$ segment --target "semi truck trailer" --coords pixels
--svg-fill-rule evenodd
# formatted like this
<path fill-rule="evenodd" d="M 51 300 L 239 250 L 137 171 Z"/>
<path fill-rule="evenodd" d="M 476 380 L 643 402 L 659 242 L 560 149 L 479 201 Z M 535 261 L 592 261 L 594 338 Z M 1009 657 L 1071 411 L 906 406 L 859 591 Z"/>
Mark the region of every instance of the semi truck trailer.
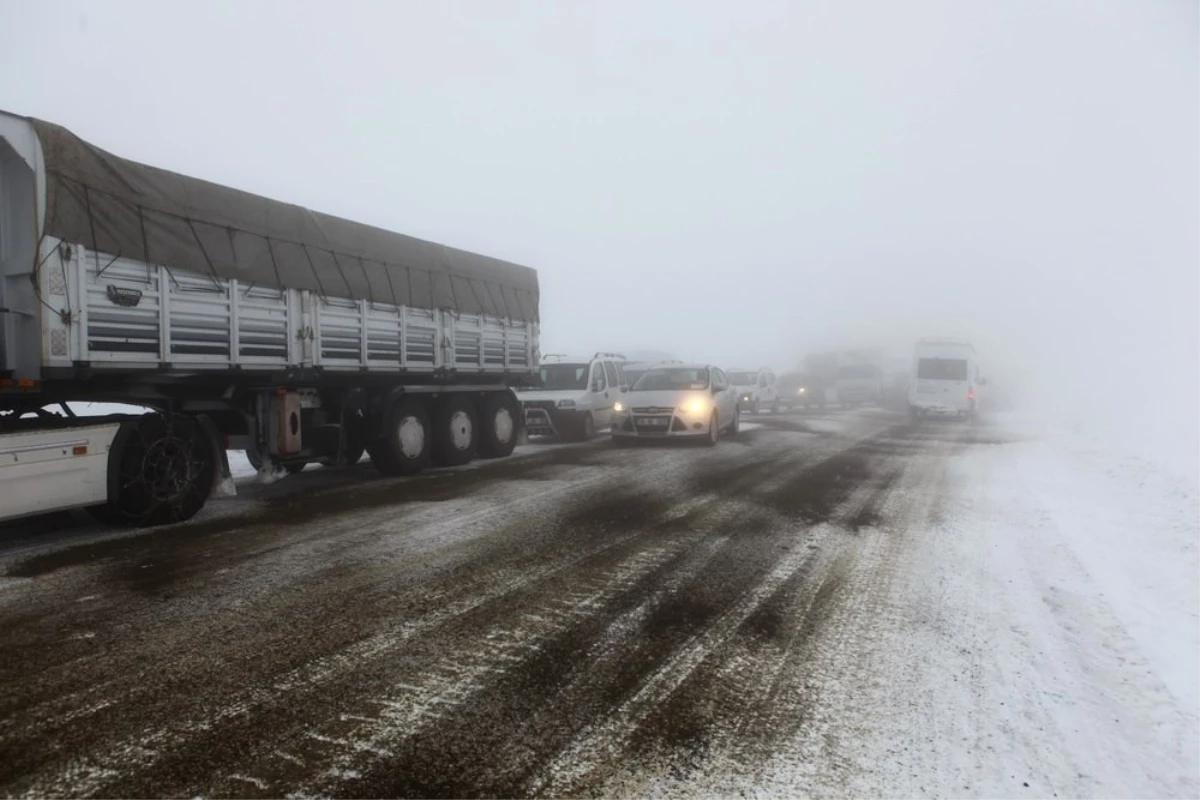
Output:
<path fill-rule="evenodd" d="M 230 488 L 226 449 L 245 449 L 263 469 L 296 471 L 308 463 L 339 464 L 356 461 L 365 449 L 377 469 L 390 476 L 416 473 L 431 463 L 452 465 L 511 454 L 523 418 L 513 389 L 538 384 L 538 279 L 534 269 L 362 224 L 121 158 L 84 141 L 59 125 L 0 111 L 0 519 L 82 506 L 115 523 L 152 526 L 188 519 L 218 490 Z M 79 403 L 129 403 L 147 412 L 86 418 L 73 413 Z"/>

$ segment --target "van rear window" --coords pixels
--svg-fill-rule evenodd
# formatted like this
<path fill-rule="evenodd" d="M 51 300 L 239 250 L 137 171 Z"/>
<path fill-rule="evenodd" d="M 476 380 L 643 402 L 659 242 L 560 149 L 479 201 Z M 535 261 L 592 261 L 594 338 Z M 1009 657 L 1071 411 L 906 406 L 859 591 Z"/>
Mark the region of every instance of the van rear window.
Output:
<path fill-rule="evenodd" d="M 959 359 L 921 358 L 918 362 L 917 379 L 966 381 L 968 372 L 967 360 Z"/>

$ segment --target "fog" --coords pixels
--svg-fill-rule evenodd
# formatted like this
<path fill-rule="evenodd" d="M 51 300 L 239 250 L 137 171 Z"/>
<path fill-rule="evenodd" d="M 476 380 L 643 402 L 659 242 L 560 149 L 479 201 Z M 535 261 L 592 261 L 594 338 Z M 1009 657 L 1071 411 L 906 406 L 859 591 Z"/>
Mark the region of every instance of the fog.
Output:
<path fill-rule="evenodd" d="M 8 2 L 0 7 L 0 108 L 52 120 L 121 155 L 369 223 L 531 265 L 541 273 L 543 352 L 660 349 L 686 358 L 789 369 L 812 348 L 879 344 L 902 356 L 919 335 L 958 335 L 976 343 L 985 372 L 1032 411 L 1075 424 L 1196 475 L 1200 400 L 1199 22 L 1195 3 L 1090 2 L 890 3 L 508 3 L 240 3 Z"/>

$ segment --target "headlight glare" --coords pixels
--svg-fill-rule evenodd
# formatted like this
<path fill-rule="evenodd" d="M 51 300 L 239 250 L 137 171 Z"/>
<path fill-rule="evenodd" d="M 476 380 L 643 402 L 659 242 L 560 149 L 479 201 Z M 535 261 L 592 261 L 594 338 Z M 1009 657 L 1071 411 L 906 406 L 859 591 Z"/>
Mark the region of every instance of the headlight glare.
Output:
<path fill-rule="evenodd" d="M 683 409 L 686 413 L 698 415 L 706 414 L 710 409 L 710 405 L 704 398 L 693 398 L 683 403 Z"/>
<path fill-rule="evenodd" d="M 576 404 L 575 400 L 569 399 L 563 399 L 558 401 L 557 406 L 560 408 L 574 408 Z"/>
<path fill-rule="evenodd" d="M 620 401 L 614 402 L 613 411 L 615 413 L 621 413 L 626 410 L 624 405 Z"/>

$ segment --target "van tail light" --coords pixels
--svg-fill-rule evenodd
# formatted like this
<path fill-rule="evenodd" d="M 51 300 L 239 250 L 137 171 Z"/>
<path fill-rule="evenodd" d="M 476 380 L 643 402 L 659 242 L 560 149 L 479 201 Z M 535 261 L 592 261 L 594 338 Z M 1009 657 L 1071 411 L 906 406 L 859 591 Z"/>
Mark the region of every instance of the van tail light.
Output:
<path fill-rule="evenodd" d="M 976 395 L 974 387 L 969 387 L 967 394 L 967 399 L 972 401 L 976 399 Z"/>

